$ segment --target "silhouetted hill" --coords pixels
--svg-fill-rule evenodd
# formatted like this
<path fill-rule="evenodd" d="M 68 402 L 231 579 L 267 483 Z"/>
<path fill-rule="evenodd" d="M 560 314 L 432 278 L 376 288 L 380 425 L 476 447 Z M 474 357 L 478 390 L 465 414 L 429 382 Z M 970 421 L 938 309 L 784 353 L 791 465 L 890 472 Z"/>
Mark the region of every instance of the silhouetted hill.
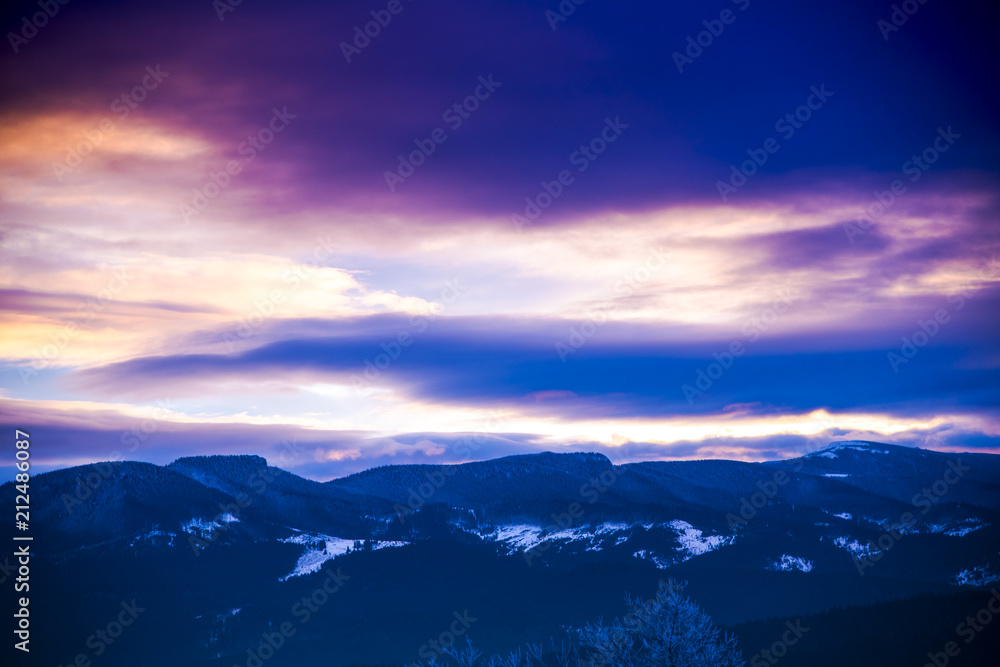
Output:
<path fill-rule="evenodd" d="M 332 532 L 344 536 L 362 539 L 372 531 L 372 516 L 385 514 L 392 510 L 390 504 L 355 489 L 338 487 L 305 479 L 281 469 L 269 466 L 264 458 L 257 456 L 199 456 L 179 459 L 170 464 L 167 468 L 211 488 L 219 490 L 235 500 L 245 516 L 285 526 L 289 517 L 293 517 L 299 529 Z"/>
<path fill-rule="evenodd" d="M 911 504 L 915 495 L 930 489 L 930 494 L 943 501 L 970 504 L 1000 512 L 1000 457 L 988 454 L 962 453 L 951 454 L 916 448 L 864 441 L 844 441 L 837 442 L 799 458 L 767 463 L 771 467 L 794 469 L 817 476 L 834 475 L 842 482 L 882 496 Z"/>
<path fill-rule="evenodd" d="M 35 476 L 31 480 L 32 526 L 46 537 L 47 549 L 72 548 L 115 540 L 125 540 L 135 535 L 151 532 L 157 526 L 178 526 L 196 516 L 213 516 L 219 513 L 218 506 L 232 500 L 229 496 L 190 479 L 167 468 L 140 462 L 105 462 L 97 464 L 73 467 Z M 14 483 L 6 483 L 0 490 L 0 497 L 13 499 Z"/>
<path fill-rule="evenodd" d="M 270 660 L 266 667 L 365 664 L 413 664 L 421 647 L 448 627 L 455 612 L 467 610 L 478 619 L 470 633 L 483 651 L 496 652 L 562 635 L 562 626 L 621 614 L 623 594 L 649 595 L 661 577 L 688 579 L 688 591 L 720 624 L 759 622 L 738 628 L 747 643 L 766 642 L 781 626 L 761 619 L 812 616 L 829 631 L 817 631 L 781 664 L 830 664 L 863 650 L 891 665 L 872 627 L 880 624 L 919 661 L 918 641 L 945 635 L 952 620 L 932 619 L 933 602 L 867 607 L 937 593 L 941 611 L 961 608 L 957 595 L 974 595 L 1000 583 L 1000 513 L 994 510 L 999 456 L 931 452 L 874 443 L 846 442 L 789 461 L 756 463 L 715 460 L 615 464 L 600 454 L 535 454 L 450 466 L 384 466 L 322 484 L 271 466 L 259 456 L 198 456 L 179 459 L 167 466 L 130 462 L 89 465 L 32 477 L 32 618 L 37 620 L 37 660 L 68 665 L 95 630 L 112 620 L 123 601 L 136 600 L 149 611 L 101 660 L 102 665 L 229 667 L 248 664 L 248 652 L 337 572 L 350 577 Z M 913 501 L 959 461 L 970 467 L 927 507 Z M 14 504 L 14 483 L 0 486 L 0 502 Z M 162 645 L 163 627 L 185 641 Z"/>

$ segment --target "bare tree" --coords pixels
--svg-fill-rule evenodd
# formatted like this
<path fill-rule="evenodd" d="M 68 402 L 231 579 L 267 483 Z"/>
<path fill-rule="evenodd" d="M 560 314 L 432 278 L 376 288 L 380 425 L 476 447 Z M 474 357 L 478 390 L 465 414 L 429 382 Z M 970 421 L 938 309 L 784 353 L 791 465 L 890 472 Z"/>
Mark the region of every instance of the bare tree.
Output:
<path fill-rule="evenodd" d="M 645 602 L 638 598 L 626 596 L 629 613 L 609 624 L 599 621 L 580 628 L 567 628 L 571 641 L 569 646 L 553 644 L 552 660 L 561 667 L 744 667 L 745 663 L 734 636 L 724 634 L 698 605 L 683 593 L 686 583 L 672 580 L 661 581 L 656 596 Z M 505 657 L 497 656 L 483 657 L 467 640 L 466 649 L 448 648 L 444 653 L 461 667 L 528 667 L 545 664 L 542 645 L 529 645 L 515 650 Z M 434 659 L 428 667 L 436 667 L 441 664 Z"/>
<path fill-rule="evenodd" d="M 655 597 L 646 602 L 630 596 L 625 597 L 630 612 L 622 619 L 617 619 L 609 625 L 592 623 L 575 631 L 581 648 L 581 663 L 617 667 L 743 667 L 745 663 L 734 636 L 724 635 L 700 607 L 683 593 L 685 584 L 674 580 L 662 581 Z"/>
<path fill-rule="evenodd" d="M 454 647 L 444 648 L 444 652 L 462 667 L 473 667 L 478 661 L 482 653 L 473 647 L 467 637 L 466 642 L 466 649 L 462 651 Z"/>

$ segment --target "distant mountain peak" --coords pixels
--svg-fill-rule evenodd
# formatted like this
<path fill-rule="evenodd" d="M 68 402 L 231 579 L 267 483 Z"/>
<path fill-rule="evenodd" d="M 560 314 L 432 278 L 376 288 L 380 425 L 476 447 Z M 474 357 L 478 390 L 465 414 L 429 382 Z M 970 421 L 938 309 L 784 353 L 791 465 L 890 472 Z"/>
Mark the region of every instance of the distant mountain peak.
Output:
<path fill-rule="evenodd" d="M 855 440 L 847 440 L 845 441 L 835 441 L 827 445 L 808 454 L 809 457 L 816 456 L 827 458 L 837 458 L 839 453 L 845 451 L 859 451 L 868 453 L 885 454 L 891 454 L 891 449 L 896 446 L 890 444 L 871 441 Z"/>
<path fill-rule="evenodd" d="M 603 454 L 595 452 L 554 452 L 547 451 L 532 455 L 541 458 L 548 458 L 550 457 L 567 461 L 573 460 L 606 463 L 611 464 L 610 459 Z"/>
<path fill-rule="evenodd" d="M 257 455 L 208 455 L 206 456 L 194 456 L 178 458 L 169 465 L 172 466 L 185 466 L 204 467 L 213 466 L 221 464 L 238 464 L 244 466 L 266 467 L 268 465 L 266 459 Z"/>
<path fill-rule="evenodd" d="M 588 469 L 595 466 L 603 468 L 613 466 L 612 462 L 604 454 L 593 452 L 555 452 L 546 451 L 542 452 L 512 455 L 492 460 L 484 463 L 498 465 L 521 464 L 528 463 L 566 471 L 577 470 L 583 467 Z"/>

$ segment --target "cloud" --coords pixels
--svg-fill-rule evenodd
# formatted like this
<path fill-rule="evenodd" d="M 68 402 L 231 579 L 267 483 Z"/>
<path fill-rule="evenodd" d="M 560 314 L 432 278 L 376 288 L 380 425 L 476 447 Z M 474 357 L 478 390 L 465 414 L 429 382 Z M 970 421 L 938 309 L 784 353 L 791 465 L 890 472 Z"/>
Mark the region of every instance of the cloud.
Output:
<path fill-rule="evenodd" d="M 338 388 L 332 393 L 342 405 L 365 412 L 379 401 L 404 397 L 409 401 L 486 409 L 499 405 L 554 420 L 619 419 L 716 414 L 733 406 L 761 417 L 824 409 L 850 412 L 875 410 L 903 418 L 917 418 L 943 410 L 960 414 L 983 414 L 998 398 L 996 345 L 984 345 L 983 323 L 995 321 L 996 293 L 971 298 L 912 359 L 894 369 L 889 353 L 902 354 L 902 340 L 921 330 L 917 321 L 884 321 L 843 344 L 839 336 L 818 337 L 809 332 L 787 335 L 752 329 L 759 341 L 739 332 L 730 340 L 653 342 L 649 333 L 626 325 L 608 329 L 606 338 L 595 336 L 563 363 L 554 345 L 566 336 L 567 322 L 533 320 L 527 337 L 517 321 L 464 318 L 437 321 L 389 361 L 384 345 L 396 340 L 400 331 L 414 331 L 406 320 L 388 318 L 325 325 L 336 335 L 319 335 L 321 323 L 312 323 L 313 337 L 294 339 L 283 337 L 241 354 L 211 354 L 150 357 L 79 371 L 63 380 L 72 390 L 90 395 L 150 400 L 165 393 L 194 399 L 215 394 L 244 395 L 281 391 L 309 395 L 325 384 Z M 733 342 L 742 343 L 744 354 L 727 358 Z M 373 368 L 380 354 L 390 362 L 382 371 Z M 934 317 L 930 308 L 921 321 Z"/>
<path fill-rule="evenodd" d="M 51 465 L 101 456 L 125 414 L 141 419 L 148 402 L 172 395 L 180 406 L 163 418 L 150 460 L 198 450 L 199 436 L 227 451 L 268 451 L 282 428 L 292 429 L 311 447 L 302 468 L 315 476 L 389 460 L 453 457 L 455 434 L 474 432 L 487 410 L 511 412 L 505 433 L 491 432 L 476 457 L 557 447 L 644 443 L 646 455 L 748 456 L 788 448 L 821 432 L 812 414 L 840 414 L 853 432 L 925 438 L 946 448 L 994 438 L 988 411 L 997 403 L 997 272 L 991 263 L 999 248 L 994 107 L 996 44 L 983 9 L 961 2 L 938 6 L 933 32 L 913 22 L 889 50 L 879 38 L 857 39 L 858 26 L 875 22 L 861 6 L 757 6 L 682 75 L 670 58 L 707 19 L 699 5 L 587 3 L 555 31 L 536 2 L 410 4 L 349 63 L 340 46 L 370 15 L 355 3 L 242 4 L 221 22 L 208 2 L 149 2 L 135 12 L 96 2 L 74 8 L 73 20 L 53 20 L 19 53 L 0 53 L 0 316 L 3 395 L 13 401 L 45 397 L 36 421 L 63 444 Z M 775 135 L 781 147 L 725 202 L 716 184 Z M 820 111 L 787 138 L 775 125 L 819 84 L 835 93 Z M 384 177 L 440 127 L 447 137 L 393 192 Z M 928 170 L 906 172 L 943 126 L 962 136 Z M 146 78 L 152 67 L 169 73 L 125 115 L 119 102 Z M 480 76 L 498 83 L 458 124 L 446 115 L 480 86 Z M 856 223 L 897 178 L 907 186 L 864 229 Z M 746 349 L 720 376 L 699 381 L 736 342 Z M 930 340 L 894 366 L 890 360 L 923 330 Z M 510 217 L 538 205 L 539 215 L 518 232 Z M 614 142 L 598 139 L 609 122 L 623 129 Z M 943 308 L 948 317 L 931 336 L 925 326 Z M 713 420 L 736 424 L 732 436 L 711 431 Z M 563 169 L 573 180 L 551 195 Z"/>
<path fill-rule="evenodd" d="M 51 445 L 39 452 L 33 465 L 37 472 L 108 460 L 140 460 L 163 465 L 183 456 L 223 454 L 259 454 L 274 465 L 322 482 L 380 465 L 418 463 L 456 463 L 544 451 L 605 453 L 616 464 L 639 461 L 720 458 L 755 461 L 783 459 L 803 454 L 837 439 L 866 439 L 954 452 L 965 451 L 1000 452 L 1000 432 L 996 424 L 960 418 L 907 427 L 902 421 L 886 432 L 889 421 L 846 415 L 798 415 L 779 423 L 764 421 L 742 423 L 717 416 L 700 423 L 650 425 L 662 435 L 679 434 L 669 439 L 646 440 L 615 436 L 614 429 L 629 430 L 627 422 L 613 425 L 607 439 L 579 438 L 557 433 L 546 436 L 505 431 L 516 419 L 488 417 L 472 430 L 448 432 L 421 431 L 388 435 L 374 432 L 300 428 L 290 424 L 260 425 L 192 420 L 179 423 L 152 408 L 138 411 L 127 406 L 104 406 L 66 403 L 55 405 L 1 399 L 0 423 L 15 425 Z M 0 468 L 3 479 L 14 476 L 13 466 Z M 698 437 L 684 437 L 684 433 L 698 433 Z"/>

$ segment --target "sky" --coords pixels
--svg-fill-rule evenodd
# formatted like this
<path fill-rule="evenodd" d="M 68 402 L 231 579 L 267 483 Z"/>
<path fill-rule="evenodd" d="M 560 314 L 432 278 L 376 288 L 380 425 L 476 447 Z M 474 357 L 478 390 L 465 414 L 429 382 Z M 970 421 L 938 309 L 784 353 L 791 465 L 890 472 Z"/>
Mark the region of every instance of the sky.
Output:
<path fill-rule="evenodd" d="M 304 477 L 325 480 L 384 464 L 451 463 L 544 451 L 606 453 L 614 462 L 708 458 L 767 460 L 796 456 L 838 439 L 864 439 L 950 451 L 1000 452 L 998 314 L 1000 310 L 1000 192 L 997 9 L 968 1 L 802 3 L 750 0 L 615 3 L 605 0 L 311 2 L 251 0 L 116 2 L 14 2 L 0 18 L 0 423 L 30 433 L 35 472 L 119 458 L 157 463 L 202 454 L 257 454 Z M 3 480 L 13 476 L 13 456 L 0 463 Z"/>

